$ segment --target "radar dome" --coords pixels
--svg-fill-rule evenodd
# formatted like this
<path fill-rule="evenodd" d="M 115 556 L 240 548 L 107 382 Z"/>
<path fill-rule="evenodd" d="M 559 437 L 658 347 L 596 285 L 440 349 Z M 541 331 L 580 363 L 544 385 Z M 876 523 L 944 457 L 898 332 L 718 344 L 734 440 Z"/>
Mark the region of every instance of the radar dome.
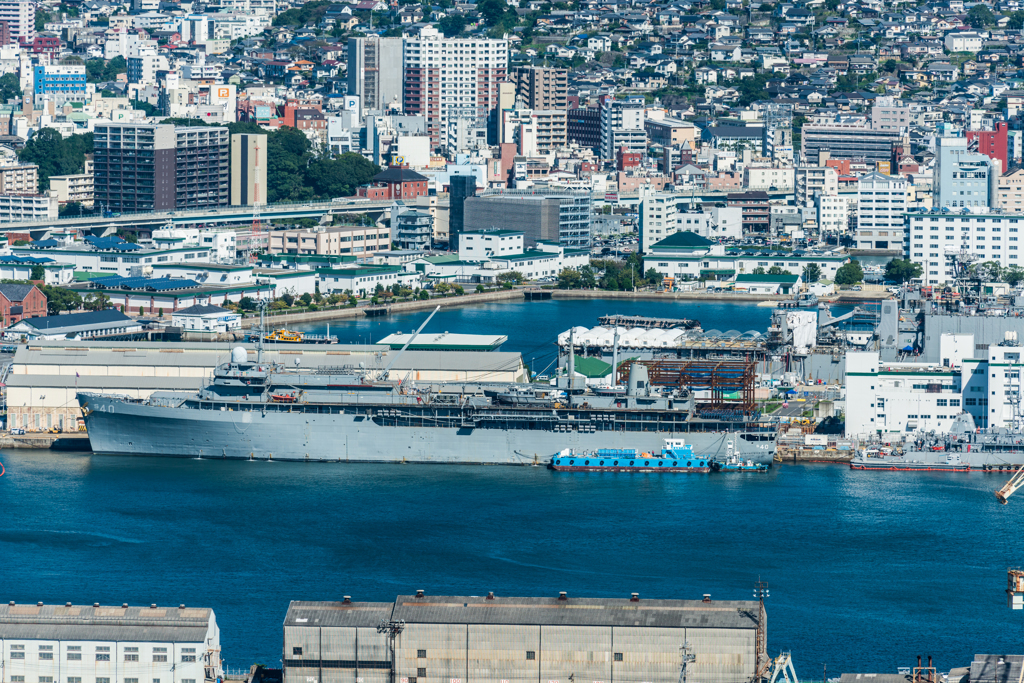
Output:
<path fill-rule="evenodd" d="M 248 355 L 247 350 L 243 347 L 235 347 L 232 351 L 231 357 L 233 363 L 237 364 L 246 363 L 248 360 Z"/>

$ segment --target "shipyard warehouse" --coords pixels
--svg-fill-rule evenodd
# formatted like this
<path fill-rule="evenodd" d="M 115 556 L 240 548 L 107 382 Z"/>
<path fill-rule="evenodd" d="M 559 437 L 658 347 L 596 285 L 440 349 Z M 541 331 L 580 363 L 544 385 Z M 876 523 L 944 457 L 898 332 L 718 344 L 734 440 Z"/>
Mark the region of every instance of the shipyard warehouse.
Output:
<path fill-rule="evenodd" d="M 623 599 L 559 597 L 429 596 L 420 591 L 413 595 L 398 596 L 394 602 L 291 602 L 284 624 L 283 683 L 475 683 L 679 683 L 681 670 L 681 648 L 686 642 L 695 660 L 687 666 L 687 676 L 702 683 L 746 683 L 754 675 L 759 627 L 759 602 L 751 601 L 669 600 L 641 599 L 637 594 Z M 394 637 L 393 679 L 390 642 Z"/>

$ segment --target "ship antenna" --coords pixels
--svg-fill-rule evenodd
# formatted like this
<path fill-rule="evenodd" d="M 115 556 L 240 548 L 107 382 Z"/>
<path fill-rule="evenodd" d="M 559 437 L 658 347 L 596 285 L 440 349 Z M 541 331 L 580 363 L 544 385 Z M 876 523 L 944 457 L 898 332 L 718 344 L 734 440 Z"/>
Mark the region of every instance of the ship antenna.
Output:
<path fill-rule="evenodd" d="M 261 298 L 258 302 L 258 306 L 260 314 L 260 321 L 256 345 L 257 353 L 257 363 L 262 365 L 262 360 L 264 348 L 264 337 L 265 333 L 264 320 L 264 315 L 269 301 L 265 298 Z"/>

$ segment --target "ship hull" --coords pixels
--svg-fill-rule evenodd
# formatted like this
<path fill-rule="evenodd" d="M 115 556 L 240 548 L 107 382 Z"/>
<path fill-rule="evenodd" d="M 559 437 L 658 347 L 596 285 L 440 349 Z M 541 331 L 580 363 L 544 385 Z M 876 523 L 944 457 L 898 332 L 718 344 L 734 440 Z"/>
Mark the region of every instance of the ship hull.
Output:
<path fill-rule="evenodd" d="M 745 442 L 732 432 L 561 432 L 492 428 L 472 428 L 381 426 L 365 415 L 291 412 L 275 410 L 200 410 L 181 407 L 164 407 L 131 402 L 89 394 L 84 418 L 94 453 L 110 454 L 272 460 L 465 464 L 547 465 L 554 454 L 567 447 L 576 449 L 619 448 L 659 449 L 667 438 L 682 438 L 707 457 L 725 456 L 729 440 L 739 443 L 744 457 L 765 462 L 772 460 L 773 442 Z"/>
<path fill-rule="evenodd" d="M 683 466 L 671 467 L 627 467 L 576 466 L 558 465 L 551 465 L 550 469 L 561 472 L 632 472 L 677 474 L 694 473 L 707 473 L 711 472 L 711 468 L 707 467 L 687 467 Z"/>
<path fill-rule="evenodd" d="M 957 465 L 946 465 L 938 463 L 934 464 L 922 463 L 862 463 L 850 462 L 850 468 L 856 470 L 887 471 L 933 471 L 956 472 L 970 472 L 970 465 L 965 464 Z"/>
<path fill-rule="evenodd" d="M 973 449 L 961 452 L 961 458 L 966 462 L 962 463 L 970 469 L 981 470 L 1017 470 L 1024 462 L 1024 451 L 1001 451 L 996 449 L 984 450 Z M 945 452 L 939 451 L 908 451 L 904 458 L 930 464 L 933 469 L 940 469 L 935 466 L 945 459 Z"/>

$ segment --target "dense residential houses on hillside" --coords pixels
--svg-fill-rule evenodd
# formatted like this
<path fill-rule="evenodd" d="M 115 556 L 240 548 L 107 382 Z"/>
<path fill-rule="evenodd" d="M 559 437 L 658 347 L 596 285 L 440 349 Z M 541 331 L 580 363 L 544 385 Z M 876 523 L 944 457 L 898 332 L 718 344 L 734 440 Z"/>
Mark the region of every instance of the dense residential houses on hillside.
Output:
<path fill-rule="evenodd" d="M 577 0 L 553 5 L 532 0 L 498 4 L 411 5 L 377 0 L 304 4 L 287 0 L 215 0 L 203 6 L 142 0 L 119 6 L 99 0 L 13 0 L 0 8 L 0 231 L 8 234 L 0 253 L 11 273 L 29 271 L 58 283 L 108 276 L 154 278 L 160 265 L 209 263 L 191 276 L 202 285 L 223 274 L 214 267 L 248 266 L 262 253 L 268 282 L 286 271 L 314 274 L 294 281 L 309 289 L 366 291 L 366 285 L 494 284 L 499 273 L 515 271 L 527 279 L 552 279 L 626 246 L 670 282 L 730 282 L 773 266 L 794 274 L 813 261 L 826 279 L 859 252 L 909 259 L 920 266 L 923 282 L 948 283 L 953 253 L 969 252 L 1007 268 L 1018 266 L 1012 216 L 1024 213 L 1024 10 L 1011 0 L 972 3 L 800 0 L 770 4 L 732 0 Z M 327 218 L 265 221 L 246 209 L 235 223 L 202 221 L 202 213 L 283 201 L 346 203 Z M 172 215 L 167 227 L 122 226 L 118 239 L 73 222 L 58 228 L 56 217 L 90 216 L 113 220 L 126 213 Z M 474 243 L 520 235 L 514 253 L 479 252 Z"/>

